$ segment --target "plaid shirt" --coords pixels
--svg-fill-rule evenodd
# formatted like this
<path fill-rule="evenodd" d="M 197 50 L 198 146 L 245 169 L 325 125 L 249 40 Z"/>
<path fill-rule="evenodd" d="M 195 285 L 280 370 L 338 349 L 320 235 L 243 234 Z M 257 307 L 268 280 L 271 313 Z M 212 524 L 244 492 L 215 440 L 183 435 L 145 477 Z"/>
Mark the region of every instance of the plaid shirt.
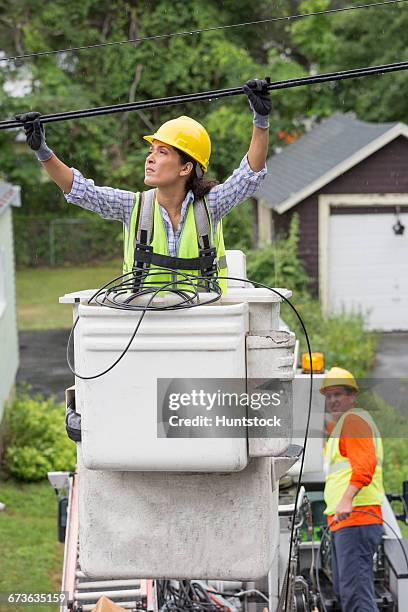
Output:
<path fill-rule="evenodd" d="M 76 169 L 72 168 L 74 176 L 72 187 L 70 193 L 64 194 L 67 201 L 86 209 L 97 213 L 105 219 L 115 219 L 129 225 L 132 211 L 135 203 L 136 193 L 110 187 L 99 187 L 95 185 L 93 180 L 84 178 L 82 174 Z M 266 167 L 259 172 L 255 172 L 250 168 L 246 155 L 239 166 L 225 182 L 214 187 L 207 193 L 206 198 L 213 226 L 215 232 L 218 223 L 233 207 L 254 194 L 267 172 Z M 175 256 L 179 239 L 184 225 L 188 204 L 194 201 L 194 194 L 189 190 L 182 204 L 180 221 L 178 227 L 174 231 L 167 210 L 160 205 L 160 212 L 163 219 L 167 237 L 168 255 Z"/>

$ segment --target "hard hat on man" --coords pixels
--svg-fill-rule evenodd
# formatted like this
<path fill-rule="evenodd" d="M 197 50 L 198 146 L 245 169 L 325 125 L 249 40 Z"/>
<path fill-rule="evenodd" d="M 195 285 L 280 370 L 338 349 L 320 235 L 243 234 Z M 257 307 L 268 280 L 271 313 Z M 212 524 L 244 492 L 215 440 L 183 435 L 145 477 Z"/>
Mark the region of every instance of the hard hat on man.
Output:
<path fill-rule="evenodd" d="M 353 374 L 349 371 L 345 369 L 338 367 L 332 367 L 326 374 L 323 379 L 320 389 L 320 393 L 324 394 L 327 389 L 334 386 L 341 386 L 350 388 L 354 390 L 354 391 L 358 391 L 359 389 L 357 382 Z"/>

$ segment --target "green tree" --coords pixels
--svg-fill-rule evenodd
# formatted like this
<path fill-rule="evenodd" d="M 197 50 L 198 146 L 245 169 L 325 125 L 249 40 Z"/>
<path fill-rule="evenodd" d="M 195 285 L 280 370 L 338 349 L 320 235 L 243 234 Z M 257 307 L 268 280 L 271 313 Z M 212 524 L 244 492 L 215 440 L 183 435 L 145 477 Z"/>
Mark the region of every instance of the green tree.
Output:
<path fill-rule="evenodd" d="M 359 67 L 404 61 L 408 54 L 408 45 L 406 35 L 408 24 L 408 11 L 404 3 L 340 13 L 330 16 L 322 16 L 296 21 L 291 28 L 294 42 L 318 72 L 345 70 Z M 336 82 L 329 85 L 319 85 L 310 89 L 310 108 L 320 107 L 316 100 L 321 97 L 324 114 L 328 114 L 336 110 L 356 112 L 361 119 L 375 122 L 388 121 L 408 121 L 408 77 L 405 71 L 401 72 Z M 335 3 L 328 0 L 312 0 L 301 3 L 300 10 L 324 10 L 333 6 L 345 6 L 351 3 L 342 1 Z"/>
<path fill-rule="evenodd" d="M 1 115 L 8 117 L 19 111 L 33 108 L 45 113 L 159 97 L 236 85 L 257 74 L 267 73 L 267 68 L 258 66 L 246 49 L 229 40 L 222 29 L 197 35 L 155 39 L 137 43 L 35 58 L 28 61 L 7 63 L 1 75 L 2 81 L 25 77 L 32 90 L 22 97 L 13 97 L 3 89 L 0 99 Z M 150 132 L 164 121 L 179 114 L 190 114 L 208 124 L 217 153 L 210 172 L 223 179 L 241 159 L 249 143 L 251 119 L 246 100 L 241 97 L 223 104 L 219 102 L 167 107 L 144 112 L 112 115 L 47 126 L 48 143 L 66 163 L 75 165 L 98 182 L 134 189 L 142 186 L 145 151 L 142 135 Z M 3 38 L 4 52 L 10 54 L 81 45 L 196 29 L 233 20 L 232 16 L 214 1 L 204 5 L 197 1 L 175 4 L 166 0 L 141 4 L 122 0 L 113 3 L 93 0 L 74 0 L 68 9 L 62 0 L 40 6 L 33 0 L 21 0 L 16 4 L 17 20 L 3 22 L 2 27 L 9 34 Z M 24 203 L 30 211 L 38 213 L 46 208 L 64 214 L 67 208 L 58 189 L 40 176 L 40 170 L 35 159 L 23 146 L 12 148 L 15 133 L 1 133 L 1 166 L 4 177 L 23 185 Z M 225 134 L 224 123 L 227 116 L 229 125 L 239 126 L 233 138 L 227 138 L 226 147 L 219 134 Z"/>
<path fill-rule="evenodd" d="M 5 118 L 23 110 L 34 109 L 47 113 L 233 86 L 255 76 L 270 75 L 273 81 L 320 72 L 401 60 L 407 56 L 405 31 L 408 24 L 408 12 L 402 4 L 334 14 L 271 22 L 177 37 L 163 37 L 136 43 L 0 63 L 0 114 Z M 240 0 L 175 2 L 168 0 L 152 0 L 142 3 L 131 0 L 72 0 L 69 7 L 61 0 L 41 4 L 35 0 L 15 0 L 12 8 L 5 4 L 0 6 L 0 47 L 5 56 L 176 32 L 254 21 L 347 6 L 349 0 L 260 0 L 256 4 Z M 108 184 L 136 190 L 143 186 L 143 167 L 146 149 L 141 138 L 166 120 L 180 114 L 191 114 L 208 127 L 214 144 L 209 174 L 223 180 L 228 176 L 246 151 L 250 136 L 251 118 L 246 99 L 241 96 L 222 100 L 167 107 L 47 125 L 48 143 L 66 163 L 73 165 L 100 184 Z M 360 118 L 373 121 L 406 121 L 408 114 L 408 78 L 405 72 L 279 91 L 273 94 L 273 112 L 271 118 L 271 152 L 302 133 L 306 118 L 315 120 L 337 111 L 356 111 Z M 3 177 L 23 186 L 23 209 L 17 214 L 39 214 L 46 211 L 72 216 L 80 213 L 75 207 L 67 206 L 58 188 L 42 173 L 38 163 L 22 142 L 15 142 L 17 132 L 0 132 L 0 171 Z M 28 87 L 25 95 L 15 96 L 9 88 L 13 80 Z M 241 227 L 235 218 L 233 234 L 245 236 L 247 219 L 243 214 Z"/>

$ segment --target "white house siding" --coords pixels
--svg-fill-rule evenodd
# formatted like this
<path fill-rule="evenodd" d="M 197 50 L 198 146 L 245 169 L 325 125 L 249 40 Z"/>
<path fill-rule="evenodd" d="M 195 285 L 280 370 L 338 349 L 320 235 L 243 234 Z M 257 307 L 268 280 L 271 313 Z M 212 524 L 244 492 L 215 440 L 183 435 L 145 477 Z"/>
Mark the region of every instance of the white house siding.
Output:
<path fill-rule="evenodd" d="M 12 209 L 10 205 L 5 208 L 0 208 L 0 422 L 3 415 L 5 403 L 13 387 L 18 366 L 18 340 L 16 314 L 15 285 L 14 258 L 12 224 Z"/>

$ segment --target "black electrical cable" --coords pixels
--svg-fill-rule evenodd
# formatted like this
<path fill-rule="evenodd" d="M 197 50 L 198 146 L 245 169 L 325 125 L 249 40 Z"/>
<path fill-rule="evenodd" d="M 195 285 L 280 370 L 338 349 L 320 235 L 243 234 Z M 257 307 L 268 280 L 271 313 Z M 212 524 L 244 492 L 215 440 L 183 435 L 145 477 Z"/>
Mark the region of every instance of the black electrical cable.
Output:
<path fill-rule="evenodd" d="M 282 21 L 289 21 L 309 17 L 363 9 L 403 3 L 407 2 L 408 0 L 384 0 L 384 1 L 366 4 L 357 5 L 353 5 L 346 7 L 293 15 L 276 17 L 266 19 L 221 26 L 214 26 L 195 30 L 191 30 L 172 33 L 153 35 L 118 41 L 85 45 L 57 50 L 28 53 L 19 55 L 0 58 L 0 62 L 20 60 L 43 56 L 59 54 L 111 46 L 137 43 L 146 41 L 194 35 L 205 32 L 244 27 Z"/>
<path fill-rule="evenodd" d="M 159 606 L 159 611 L 172 610 L 175 612 L 220 612 L 221 609 L 225 611 L 225 607 L 210 600 L 209 593 L 199 583 L 188 580 L 181 580 L 177 581 L 178 587 L 169 584 L 169 581 L 163 581 L 158 580 L 157 583 L 160 595 Z M 163 582 L 163 585 L 159 584 Z"/>
<path fill-rule="evenodd" d="M 224 599 L 235 598 L 239 598 L 244 596 L 240 594 L 239 590 L 235 591 L 219 591 L 211 587 L 208 587 L 207 590 L 201 585 L 193 581 L 191 584 L 192 589 L 196 591 L 197 587 L 199 591 L 206 595 L 206 597 L 212 605 L 217 605 L 215 601 L 214 604 L 211 599 L 211 595 L 221 595 Z M 165 589 L 165 580 L 156 580 L 157 585 L 159 597 L 159 603 L 161 602 L 164 596 L 163 594 Z"/>
<path fill-rule="evenodd" d="M 46 123 L 85 118 L 117 113 L 125 112 L 200 101 L 210 101 L 227 97 L 241 95 L 246 95 L 242 86 L 238 87 L 186 94 L 143 101 L 118 104 L 79 110 L 56 113 L 42 116 L 41 123 Z M 408 61 L 359 68 L 316 75 L 273 82 L 268 85 L 268 90 L 272 91 L 321 83 L 344 80 L 352 78 L 364 77 L 406 70 L 408 69 Z M 0 121 L 0 130 L 14 129 L 23 126 L 22 122 L 12 119 Z"/>
<path fill-rule="evenodd" d="M 328 537 L 329 530 L 330 526 L 328 524 L 323 531 L 319 545 L 317 553 L 316 564 L 316 582 L 319 593 L 321 593 L 321 588 L 320 584 L 319 573 L 321 558 L 321 547 L 324 539 Z M 408 570 L 408 556 L 406 551 L 403 545 L 400 537 L 394 529 L 386 520 L 382 518 L 382 522 L 390 529 L 395 536 L 400 545 L 405 562 Z M 371 512 L 364 510 L 360 510 L 353 507 L 352 513 L 357 513 L 369 515 L 377 519 L 379 519 L 377 515 Z M 323 598 L 321 596 L 320 600 L 323 608 L 323 612 L 328 612 L 324 602 Z"/>

